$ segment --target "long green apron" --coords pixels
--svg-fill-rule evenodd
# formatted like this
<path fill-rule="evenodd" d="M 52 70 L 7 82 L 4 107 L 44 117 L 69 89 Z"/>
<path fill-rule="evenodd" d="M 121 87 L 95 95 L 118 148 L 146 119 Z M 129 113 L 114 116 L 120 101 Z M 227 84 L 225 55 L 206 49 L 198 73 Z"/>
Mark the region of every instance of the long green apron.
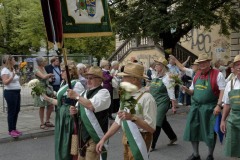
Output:
<path fill-rule="evenodd" d="M 152 80 L 150 86 L 150 92 L 151 94 L 154 98 L 157 104 L 157 117 L 156 121 L 157 123 L 156 125 L 160 127 L 162 126 L 162 123 L 167 112 L 169 108 L 170 102 L 170 98 L 169 98 L 166 86 L 163 84 L 162 79 L 156 78 Z"/>
<path fill-rule="evenodd" d="M 58 104 L 58 105 L 55 110 L 55 160 L 72 160 L 72 155 L 70 154 L 71 144 L 71 137 L 74 130 L 74 121 L 73 116 L 70 115 L 69 106 L 70 108 L 71 101 L 67 96 L 66 92 L 68 88 L 68 86 L 66 85 L 60 88 L 57 94 Z M 73 87 L 76 83 L 76 81 L 72 81 L 72 85 Z"/>
<path fill-rule="evenodd" d="M 227 120 L 227 129 L 226 136 L 225 149 L 225 154 L 226 156 L 235 157 L 240 157 L 240 145 L 239 147 L 240 141 L 240 89 L 236 89 L 238 90 L 231 90 L 228 95 L 229 95 L 231 110 Z"/>
<path fill-rule="evenodd" d="M 218 98 L 213 92 L 211 86 L 210 79 L 210 75 L 208 72 L 208 79 L 206 80 L 198 78 L 196 81 L 194 88 L 194 93 L 192 97 L 192 102 L 190 110 L 187 118 L 186 129 L 185 127 L 184 137 L 183 137 L 185 141 L 204 141 L 210 148 L 214 147 L 214 126 L 216 117 L 213 114 L 214 107 L 216 106 Z"/>

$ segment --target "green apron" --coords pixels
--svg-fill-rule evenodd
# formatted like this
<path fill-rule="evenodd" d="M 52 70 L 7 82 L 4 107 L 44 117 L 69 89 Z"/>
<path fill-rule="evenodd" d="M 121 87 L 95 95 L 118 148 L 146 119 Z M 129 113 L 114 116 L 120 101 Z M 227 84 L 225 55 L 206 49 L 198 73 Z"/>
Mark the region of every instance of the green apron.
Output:
<path fill-rule="evenodd" d="M 57 94 L 58 104 L 58 105 L 55 109 L 55 160 L 72 160 L 72 155 L 70 154 L 71 144 L 71 137 L 73 133 L 74 129 L 74 121 L 73 116 L 70 115 L 70 113 L 69 109 L 71 101 L 67 96 L 66 92 L 68 88 L 67 86 L 61 86 Z M 72 81 L 72 85 L 73 87 L 76 83 L 76 81 Z"/>
<path fill-rule="evenodd" d="M 157 106 L 157 114 L 156 125 L 160 127 L 162 126 L 162 123 L 167 112 L 169 108 L 170 102 L 170 98 L 169 98 L 166 86 L 163 84 L 162 79 L 156 78 L 152 80 L 150 86 L 150 92 L 151 94 L 154 98 L 156 102 Z"/>
<path fill-rule="evenodd" d="M 187 119 L 186 126 L 184 134 L 184 137 L 183 137 L 185 141 L 204 141 L 207 145 L 209 147 L 214 147 L 214 126 L 216 117 L 213 115 L 213 111 L 217 103 L 218 99 L 218 98 L 213 92 L 211 86 L 210 79 L 210 75 L 208 72 L 208 78 L 209 79 L 205 80 L 199 78 L 197 79 L 194 88 L 194 93 L 192 97 L 192 101 L 190 110 Z"/>
<path fill-rule="evenodd" d="M 237 90 L 231 90 L 228 95 L 229 95 L 230 103 L 231 110 L 227 120 L 227 128 L 226 135 L 225 150 L 224 148 L 225 154 L 226 156 L 235 157 L 240 157 L 240 145 L 239 147 L 240 141 L 240 89 L 235 89 Z"/>

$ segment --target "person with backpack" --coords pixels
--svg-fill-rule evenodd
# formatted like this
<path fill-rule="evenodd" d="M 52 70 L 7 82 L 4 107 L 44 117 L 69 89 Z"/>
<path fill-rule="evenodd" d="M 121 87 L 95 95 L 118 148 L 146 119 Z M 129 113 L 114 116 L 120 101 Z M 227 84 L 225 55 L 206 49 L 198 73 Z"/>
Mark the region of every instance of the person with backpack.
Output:
<path fill-rule="evenodd" d="M 206 53 L 202 53 L 204 54 L 199 54 L 198 60 L 199 69 L 194 77 L 192 84 L 189 89 L 185 86 L 182 87 L 184 91 L 192 96 L 192 102 L 189 113 L 187 119 L 186 126 L 184 134 L 184 141 L 190 141 L 192 145 L 193 149 L 193 154 L 186 160 L 200 160 L 199 149 L 199 142 L 201 141 L 205 142 L 208 147 L 208 155 L 206 160 L 214 160 L 213 155 L 214 149 L 216 142 L 216 135 L 214 132 L 214 125 L 216 120 L 216 116 L 221 112 L 222 100 L 223 95 L 225 87 L 225 79 L 222 73 L 215 69 L 211 69 L 211 60 Z"/>

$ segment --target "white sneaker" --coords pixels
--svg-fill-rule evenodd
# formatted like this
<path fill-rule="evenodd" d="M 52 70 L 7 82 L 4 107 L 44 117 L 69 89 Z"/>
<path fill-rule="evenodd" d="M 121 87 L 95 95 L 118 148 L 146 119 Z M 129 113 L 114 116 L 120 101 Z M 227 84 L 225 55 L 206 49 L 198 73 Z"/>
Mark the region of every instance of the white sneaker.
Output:
<path fill-rule="evenodd" d="M 177 104 L 182 106 L 184 104 L 181 103 L 179 103 Z"/>

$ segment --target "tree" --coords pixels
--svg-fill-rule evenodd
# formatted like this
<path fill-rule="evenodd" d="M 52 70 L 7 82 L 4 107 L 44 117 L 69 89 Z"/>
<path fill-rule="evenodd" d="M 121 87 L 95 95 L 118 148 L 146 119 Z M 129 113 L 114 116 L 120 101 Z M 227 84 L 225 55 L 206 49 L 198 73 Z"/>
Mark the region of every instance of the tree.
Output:
<path fill-rule="evenodd" d="M 153 38 L 155 42 L 162 40 L 164 49 L 172 48 L 173 50 L 178 41 L 194 28 L 200 28 L 200 26 L 204 26 L 206 30 L 211 30 L 211 27 L 215 25 L 220 25 L 221 30 L 218 32 L 225 35 L 229 35 L 231 30 L 236 30 L 240 29 L 240 23 L 239 19 L 240 13 L 235 10 L 233 6 L 239 5 L 240 0 L 135 0 L 137 1 L 129 0 L 111 0 L 109 3 L 111 10 L 111 17 L 114 24 L 116 33 L 120 35 L 120 38 L 124 39 L 141 36 Z M 176 30 L 172 34 L 171 31 Z"/>

